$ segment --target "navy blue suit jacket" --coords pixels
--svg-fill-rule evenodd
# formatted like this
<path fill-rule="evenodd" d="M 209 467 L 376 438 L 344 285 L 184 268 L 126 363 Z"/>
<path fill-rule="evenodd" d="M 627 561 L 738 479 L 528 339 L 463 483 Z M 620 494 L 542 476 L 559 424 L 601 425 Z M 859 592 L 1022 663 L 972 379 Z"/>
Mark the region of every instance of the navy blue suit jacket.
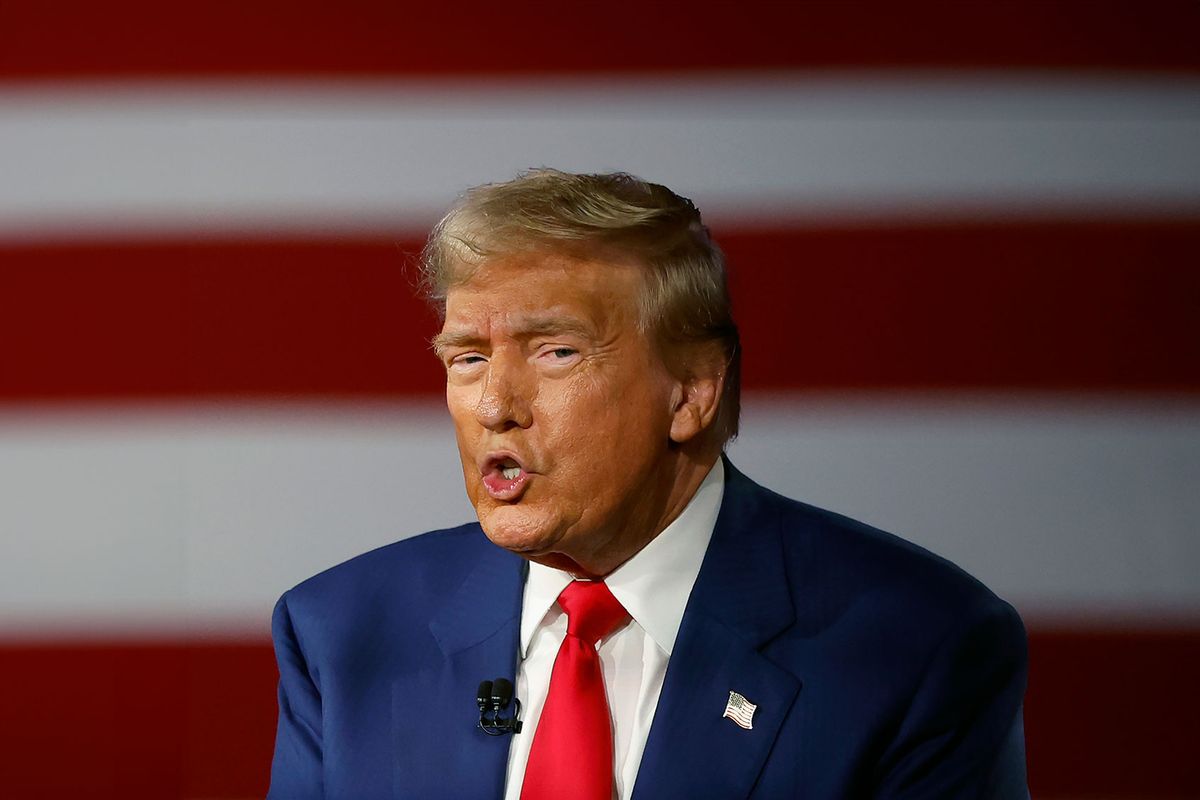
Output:
<path fill-rule="evenodd" d="M 723 506 L 677 638 L 633 793 L 638 800 L 682 798 L 1027 798 L 1021 716 L 1026 664 L 1024 627 L 1013 609 L 955 566 L 891 535 L 770 492 L 729 467 Z M 476 728 L 475 689 L 483 679 L 515 675 L 525 562 L 488 542 L 477 523 L 407 539 L 351 560 L 303 583 L 282 596 L 273 620 L 280 675 L 278 729 L 270 796 L 273 800 L 443 798 L 501 800 L 510 737 L 488 737 Z M 758 705 L 750 731 L 721 716 L 732 689 Z"/>

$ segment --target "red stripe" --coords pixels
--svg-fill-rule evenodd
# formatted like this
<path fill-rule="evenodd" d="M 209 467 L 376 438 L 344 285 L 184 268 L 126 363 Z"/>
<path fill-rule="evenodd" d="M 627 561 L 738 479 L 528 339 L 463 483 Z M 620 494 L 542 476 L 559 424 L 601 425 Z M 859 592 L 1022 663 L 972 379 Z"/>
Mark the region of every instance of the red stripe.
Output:
<path fill-rule="evenodd" d="M 1196 71 L 1200 66 L 1195 37 L 1200 27 L 1200 5 L 1184 0 L 1148 4 L 1134 0 L 1053 2 L 1026 0 L 1000 3 L 892 2 L 877 0 L 849 3 L 706 2 L 640 4 L 635 16 L 590 3 L 540 4 L 521 14 L 510 5 L 479 0 L 451 3 L 400 3 L 389 0 L 349 0 L 339 3 L 299 0 L 216 1 L 194 6 L 138 0 L 109 3 L 66 0 L 55 3 L 9 3 L 0 8 L 0 80 L 177 76 L 386 75 L 493 75 L 734 69 L 855 68 L 1035 68 L 1169 70 Z"/>
<path fill-rule="evenodd" d="M 998 224 L 717 234 L 731 259 L 736 310 L 743 329 L 746 387 L 764 390 L 1018 389 L 1200 392 L 1200 338 L 1194 334 L 1200 308 L 1200 221 L 1182 223 Z M 424 345 L 437 323 L 413 293 L 411 273 L 404 270 L 417 242 L 359 241 L 23 246 L 0 248 L 0 293 L 6 309 L 0 317 L 0 401 L 231 398 L 279 400 L 433 396 L 441 393 L 441 371 Z"/>
<path fill-rule="evenodd" d="M 213 396 L 320 397 L 389 396 L 440 391 L 441 369 L 423 344 L 435 330 L 434 318 L 414 296 L 403 252 L 389 241 L 307 243 L 171 244 L 11 249 L 0 255 L 0 295 L 16 301 L 0 321 L 0 341 L 6 342 L 8 367 L 0 378 L 0 398 L 159 398 Z"/>
<path fill-rule="evenodd" d="M 10 644 L 0 647 L 0 679 L 8 689 L 0 695 L 0 773 L 6 797 L 80 797 L 129 800 L 195 797 L 220 798 L 261 797 L 265 792 L 274 732 L 276 671 L 268 644 L 152 643 L 135 644 Z M 1170 798 L 1200 796 L 1200 770 L 1193 756 L 1200 717 L 1200 631 L 1033 630 L 1030 635 L 1031 673 L 1025 711 L 1029 772 L 1034 797 Z"/>
<path fill-rule="evenodd" d="M 277 676 L 270 647 L 265 644 L 68 644 L 0 646 L 0 678 L 6 688 L 0 695 L 0 786 L 6 798 L 92 798 L 96 800 L 162 800 L 166 798 L 261 798 L 266 791 L 275 719 L 274 688 Z"/>
<path fill-rule="evenodd" d="M 765 236 L 734 235 L 723 240 L 735 268 L 733 284 L 735 311 L 744 332 L 747 387 L 774 389 L 928 389 L 1142 390 L 1195 392 L 1200 390 L 1200 336 L 1194 335 L 1200 304 L 1200 224 L 1136 223 L 1026 224 L 884 229 L 816 230 Z"/>
<path fill-rule="evenodd" d="M 1056 629 L 1030 632 L 1030 673 L 1024 713 L 1030 783 L 1035 797 L 1171 798 L 1200 797 L 1200 762 L 1195 757 L 1200 730 L 1200 630 L 1125 631 Z"/>

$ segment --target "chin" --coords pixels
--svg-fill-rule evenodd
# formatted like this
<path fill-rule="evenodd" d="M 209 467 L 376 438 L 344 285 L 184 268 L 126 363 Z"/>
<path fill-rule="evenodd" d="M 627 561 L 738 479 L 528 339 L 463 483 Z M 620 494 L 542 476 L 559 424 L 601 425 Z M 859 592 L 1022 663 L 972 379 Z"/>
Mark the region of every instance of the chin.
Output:
<path fill-rule="evenodd" d="M 477 507 L 480 524 L 490 541 L 500 547 L 523 556 L 550 551 L 558 539 L 558 525 L 549 515 L 516 505 L 501 505 L 489 508 Z"/>

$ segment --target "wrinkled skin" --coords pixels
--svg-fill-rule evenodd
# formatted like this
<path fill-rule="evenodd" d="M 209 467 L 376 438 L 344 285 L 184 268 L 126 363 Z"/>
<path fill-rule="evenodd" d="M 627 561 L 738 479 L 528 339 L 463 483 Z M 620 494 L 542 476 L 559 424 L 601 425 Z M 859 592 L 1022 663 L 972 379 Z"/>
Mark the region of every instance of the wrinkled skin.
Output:
<path fill-rule="evenodd" d="M 639 550 L 680 513 L 721 451 L 706 434 L 715 416 L 721 374 L 676 376 L 668 369 L 648 335 L 640 331 L 637 302 L 643 279 L 639 266 L 539 252 L 499 257 L 482 264 L 467 280 L 448 291 L 444 327 L 433 344 L 447 371 L 447 402 L 455 427 L 467 493 L 489 538 L 498 545 L 534 561 L 593 578 L 606 575 Z M 489 492 L 484 480 L 489 456 L 511 456 L 528 474 L 518 498 L 500 499 Z"/>

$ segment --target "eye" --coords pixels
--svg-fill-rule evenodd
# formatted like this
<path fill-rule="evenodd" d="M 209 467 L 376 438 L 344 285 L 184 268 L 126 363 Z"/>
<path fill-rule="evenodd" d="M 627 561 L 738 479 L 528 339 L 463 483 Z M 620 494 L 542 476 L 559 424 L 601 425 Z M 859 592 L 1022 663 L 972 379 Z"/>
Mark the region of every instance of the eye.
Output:
<path fill-rule="evenodd" d="M 538 358 L 544 362 L 548 362 L 554 364 L 566 362 L 579 356 L 579 351 L 573 347 L 562 345 L 547 345 L 539 349 L 538 354 Z"/>
<path fill-rule="evenodd" d="M 546 343 L 537 349 L 536 356 L 538 363 L 545 367 L 552 368 L 572 366 L 580 357 L 580 352 L 576 347 L 554 343 Z"/>
<path fill-rule="evenodd" d="M 479 364 L 486 363 L 486 357 L 479 353 L 475 352 L 469 352 L 451 357 L 446 366 L 451 369 L 457 368 L 462 369 L 468 368 Z"/>
<path fill-rule="evenodd" d="M 571 368 L 582 359 L 581 349 L 570 339 L 556 337 L 552 339 L 546 339 L 532 342 L 533 351 L 532 358 L 540 369 L 553 370 L 555 374 Z"/>

